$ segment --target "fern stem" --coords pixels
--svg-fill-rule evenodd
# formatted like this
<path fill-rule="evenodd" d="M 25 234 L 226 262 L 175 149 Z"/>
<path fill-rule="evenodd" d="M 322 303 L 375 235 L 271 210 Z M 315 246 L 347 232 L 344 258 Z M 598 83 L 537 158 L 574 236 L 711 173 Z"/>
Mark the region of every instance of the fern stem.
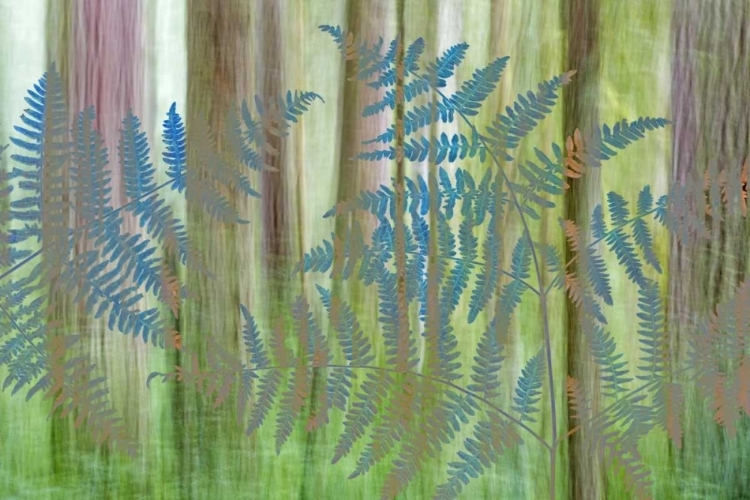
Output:
<path fill-rule="evenodd" d="M 609 231 L 605 232 L 603 236 L 594 240 L 588 245 L 588 249 L 593 249 L 600 242 L 606 239 L 611 234 L 618 230 L 623 228 L 631 224 L 636 221 L 645 217 L 657 211 L 660 208 L 658 207 L 636 216 L 617 226 L 612 227 Z M 574 257 L 566 264 L 565 268 L 568 269 L 578 258 L 579 253 Z"/>
<path fill-rule="evenodd" d="M 459 257 L 453 257 L 442 255 L 435 255 L 436 258 L 444 259 L 466 264 L 472 264 L 482 268 L 486 263 L 471 260 L 463 259 Z M 539 290 L 527 282 L 527 281 L 520 278 L 508 271 L 500 270 L 500 273 L 518 281 L 525 285 L 530 290 L 539 296 Z M 405 254 L 411 255 L 429 257 L 429 255 L 416 251 L 406 251 Z M 381 250 L 383 253 L 385 250 Z"/>
<path fill-rule="evenodd" d="M 520 204 L 507 175 L 503 169 L 497 157 L 475 127 L 459 109 L 457 112 L 488 149 L 490 156 L 494 162 L 508 187 L 511 197 L 521 220 L 526 238 L 529 242 L 539 289 L 538 294 L 542 311 L 543 328 L 546 356 L 547 371 L 549 387 L 552 433 L 552 442 L 556 443 L 558 439 L 557 430 L 557 418 L 552 360 L 551 344 L 548 315 L 546 300 L 546 291 L 542 292 L 544 288 L 539 264 L 534 243 L 527 222 Z M 435 91 L 450 105 L 451 101 L 435 86 Z M 551 453 L 555 453 L 555 446 L 549 447 Z"/>
<path fill-rule="evenodd" d="M 588 420 L 578 425 L 570 430 L 564 435 L 559 435 L 557 442 L 552 444 L 555 446 L 561 441 L 568 438 L 576 432 L 580 430 L 583 425 L 592 423 L 600 419 L 610 411 L 617 405 L 622 403 L 622 401 L 632 397 L 656 384 L 664 381 L 664 379 L 655 379 L 635 389 L 621 399 L 619 399 L 602 410 Z M 686 366 L 672 373 L 672 375 L 676 375 L 681 374 L 687 371 L 692 367 Z"/>
<path fill-rule="evenodd" d="M 356 365 L 326 364 L 321 365 L 309 366 L 312 368 L 340 368 L 370 370 L 380 371 L 410 375 L 434 382 L 446 385 L 466 395 L 484 403 L 490 408 L 497 412 L 526 431 L 535 439 L 549 450 L 553 447 L 532 429 L 522 422 L 484 397 L 477 394 L 448 380 L 443 379 L 410 370 L 403 371 L 397 368 L 393 368 L 365 365 Z M 285 365 L 248 369 L 251 372 L 273 370 L 282 370 L 299 367 L 296 365 Z"/>

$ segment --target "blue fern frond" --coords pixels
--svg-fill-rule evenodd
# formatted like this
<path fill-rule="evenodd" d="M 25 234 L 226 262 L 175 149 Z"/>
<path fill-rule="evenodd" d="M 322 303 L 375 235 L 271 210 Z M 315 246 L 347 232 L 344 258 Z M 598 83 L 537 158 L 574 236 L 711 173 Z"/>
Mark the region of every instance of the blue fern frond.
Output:
<path fill-rule="evenodd" d="M 332 297 L 330 291 L 316 284 L 316 286 L 321 296 L 321 300 L 331 319 L 334 328 L 338 335 L 338 341 L 341 346 L 346 359 L 349 364 L 367 365 L 374 360 L 374 356 L 371 352 L 373 348 L 365 335 L 355 314 L 350 305 L 344 302 L 339 302 L 338 297 Z M 336 316 L 333 315 L 334 301 L 338 302 L 339 309 Z"/>
<path fill-rule="evenodd" d="M 474 427 L 473 437 L 469 437 L 464 440 L 464 451 L 458 451 L 457 454 L 460 461 L 449 462 L 448 478 L 446 482 L 438 486 L 434 500 L 455 500 L 461 492 L 464 486 L 469 484 L 471 478 L 477 478 L 484 473 L 484 469 L 490 469 L 497 461 L 505 448 L 510 448 L 522 441 L 500 414 L 492 411 L 489 421 L 483 420 L 476 423 Z"/>
<path fill-rule="evenodd" d="M 565 283 L 565 268 L 562 264 L 562 258 L 560 250 L 555 246 L 540 242 L 535 242 L 535 246 L 547 267 L 548 272 L 554 277 L 552 281 L 549 285 L 550 288 L 562 288 Z"/>
<path fill-rule="evenodd" d="M 383 372 L 378 376 L 371 372 L 366 375 L 366 379 L 361 386 L 361 390 L 353 396 L 352 409 L 346 415 L 343 423 L 344 429 L 338 440 L 331 463 L 335 464 L 342 458 L 349 454 L 355 442 L 359 440 L 374 421 L 380 410 L 381 404 L 387 397 L 389 391 L 394 382 L 392 376 L 387 372 Z"/>
<path fill-rule="evenodd" d="M 171 189 L 176 190 L 181 193 L 186 189 L 186 174 L 187 158 L 186 149 L 185 128 L 181 117 L 176 111 L 176 102 L 171 105 L 166 118 L 163 123 L 163 138 L 165 149 L 163 156 L 163 160 L 168 167 L 167 172 L 167 176 L 172 180 Z"/>
<path fill-rule="evenodd" d="M 490 399 L 499 396 L 499 388 L 501 384 L 500 370 L 502 362 L 505 358 L 503 355 L 504 346 L 500 341 L 497 328 L 498 324 L 499 314 L 496 313 L 495 319 L 487 325 L 477 346 L 477 351 L 472 368 L 473 372 L 471 376 L 473 383 L 466 387 L 471 391 L 481 395 L 485 398 Z"/>
<path fill-rule="evenodd" d="M 557 164 L 553 164 L 550 159 L 542 152 L 535 147 L 535 152 L 543 162 L 547 168 L 542 169 L 533 162 L 528 160 L 525 165 L 521 162 L 516 163 L 520 174 L 526 179 L 527 183 L 525 190 L 534 193 L 546 192 L 552 195 L 559 195 L 563 193 L 564 183 Z"/>
<path fill-rule="evenodd" d="M 531 248 L 526 237 L 521 235 L 514 247 L 512 254 L 511 266 L 511 270 L 513 277 L 512 281 L 504 285 L 500 293 L 496 315 L 496 321 L 499 332 L 504 336 L 510 326 L 511 317 L 516 308 L 521 302 L 523 293 L 528 288 L 524 281 L 529 278 L 529 271 L 532 257 L 531 252 Z"/>
<path fill-rule="evenodd" d="M 536 406 L 540 399 L 541 389 L 543 385 L 543 379 L 545 372 L 544 353 L 541 349 L 537 354 L 528 361 L 522 370 L 522 374 L 518 381 L 515 393 L 513 410 L 519 413 L 522 422 L 536 422 L 536 418 L 532 414 L 540 412 Z"/>
<path fill-rule="evenodd" d="M 373 116 L 382 112 L 387 108 L 394 110 L 396 106 L 396 89 L 391 89 L 387 91 L 382 99 L 371 104 L 366 105 L 363 109 L 362 114 L 363 117 Z M 412 101 L 418 96 L 427 93 L 430 87 L 427 81 L 420 79 L 416 79 L 405 84 L 403 88 L 404 96 L 404 102 L 408 103 Z"/>
<path fill-rule="evenodd" d="M 27 140 L 11 136 L 9 141 L 22 150 L 21 154 L 12 154 L 10 158 L 18 164 L 8 174 L 8 181 L 19 179 L 17 186 L 20 192 L 26 192 L 10 203 L 10 215 L 15 220 L 30 223 L 27 231 L 15 234 L 27 237 L 44 234 L 44 258 L 55 266 L 65 259 L 72 248 L 68 239 L 67 217 L 64 166 L 70 156 L 70 144 L 68 132 L 67 107 L 61 79 L 53 63 L 49 69 L 33 87 L 27 91 L 28 95 L 25 99 L 31 108 L 26 108 L 20 118 L 26 127 L 14 126 L 14 130 L 24 135 Z M 46 182 L 42 185 L 42 170 L 43 166 Z"/>
<path fill-rule="evenodd" d="M 616 255 L 620 264 L 625 266 L 627 276 L 630 280 L 639 285 L 643 284 L 645 278 L 643 274 L 641 263 L 630 240 L 629 236 L 621 229 L 617 229 L 610 232 L 605 241 Z"/>
<path fill-rule="evenodd" d="M 458 305 L 460 298 L 467 287 L 470 276 L 475 267 L 474 262 L 478 255 L 477 249 L 478 243 L 477 237 L 473 234 L 474 222 L 471 211 L 468 216 L 463 219 L 459 227 L 459 253 L 461 260 L 456 262 L 449 274 L 448 280 L 444 285 L 442 291 L 442 295 L 440 304 L 441 310 L 445 309 L 448 315 L 452 314 Z M 450 255 L 445 251 L 453 252 L 454 248 L 446 249 L 440 248 L 441 255 Z M 452 239 L 448 241 L 456 241 Z"/>
<path fill-rule="evenodd" d="M 244 305 L 240 303 L 241 312 L 244 318 L 245 324 L 243 328 L 243 338 L 247 352 L 250 357 L 250 363 L 256 368 L 261 369 L 269 367 L 270 363 L 267 352 L 262 340 L 261 335 L 254 318 Z"/>
<path fill-rule="evenodd" d="M 426 68 L 426 72 L 424 76 L 430 83 L 439 89 L 447 85 L 446 79 L 452 76 L 456 68 L 462 61 L 469 46 L 467 43 L 460 43 L 450 47 L 434 62 L 429 63 Z"/>
<path fill-rule="evenodd" d="M 202 264 L 196 260 L 191 250 L 185 226 L 173 215 L 172 210 L 155 192 L 158 187 L 154 181 L 155 169 L 149 159 L 149 147 L 145 132 L 140 132 L 140 120 L 129 110 L 122 123 L 118 150 L 124 178 L 126 194 L 133 202 L 126 204 L 126 209 L 137 217 L 140 229 L 145 227 L 152 240 L 166 244 L 166 250 L 175 253 L 183 264 L 188 264 L 196 270 L 201 270 Z"/>
<path fill-rule="evenodd" d="M 659 284 L 653 280 L 645 280 L 643 287 L 638 290 L 638 308 L 639 328 L 637 332 L 641 351 L 645 355 L 639 359 L 645 363 L 637 368 L 644 374 L 635 376 L 640 380 L 651 381 L 661 378 L 665 374 L 666 366 L 666 360 L 665 356 L 666 348 L 664 332 L 664 317 L 661 299 L 659 293 Z"/>
<path fill-rule="evenodd" d="M 425 43 L 423 38 L 419 37 L 413 42 L 409 46 L 406 50 L 404 61 L 404 67 L 407 72 L 415 73 L 419 71 L 419 67 L 418 62 L 425 49 Z"/>
<path fill-rule="evenodd" d="M 439 181 L 442 194 L 445 198 L 445 205 L 444 212 L 448 220 L 451 220 L 453 216 L 453 211 L 456 201 L 459 199 L 463 192 L 463 186 L 462 169 L 457 169 L 455 174 L 456 180 L 456 186 L 454 187 L 447 172 L 444 168 L 440 167 L 439 172 Z"/>
<path fill-rule="evenodd" d="M 602 257 L 591 247 L 586 247 L 585 251 L 581 254 L 586 262 L 587 277 L 597 296 L 601 297 L 607 305 L 613 305 L 613 300 L 611 294 L 611 288 L 609 274 L 606 269 L 606 265 Z"/>
<path fill-rule="evenodd" d="M 610 216 L 614 225 L 617 226 L 624 225 L 627 221 L 630 215 L 629 209 L 627 207 L 628 203 L 621 195 L 611 190 L 607 195 L 608 205 Z"/>
<path fill-rule="evenodd" d="M 438 101 L 435 106 L 429 105 L 416 106 L 412 109 L 405 112 L 403 117 L 404 137 L 407 137 L 418 130 L 436 122 L 438 119 L 444 123 L 451 123 L 454 118 L 454 109 L 446 104 L 442 101 Z M 396 126 L 392 125 L 385 132 L 372 139 L 362 141 L 362 144 L 383 143 L 389 143 L 394 141 L 396 137 Z M 378 159 L 387 158 L 391 159 L 395 158 L 395 150 L 391 153 L 387 153 L 388 150 L 381 150 L 368 154 L 372 155 L 378 153 Z M 366 160 L 373 161 L 370 157 L 360 156 L 366 153 L 361 153 L 358 157 Z"/>
<path fill-rule="evenodd" d="M 603 239 L 607 232 L 607 228 L 606 223 L 604 219 L 604 215 L 601 204 L 597 204 L 592 212 L 591 225 L 592 234 L 595 239 Z"/>
<path fill-rule="evenodd" d="M 653 207 L 653 196 L 651 193 L 649 185 L 646 185 L 639 193 L 638 197 L 637 206 L 637 211 L 638 215 L 644 215 L 651 211 Z"/>
<path fill-rule="evenodd" d="M 646 185 L 639 194 L 637 204 L 638 216 L 640 217 L 633 222 L 633 226 L 632 233 L 636 244 L 641 251 L 646 262 L 654 268 L 658 273 L 662 272 L 658 259 L 654 251 L 653 244 L 653 240 L 650 229 L 643 217 L 653 210 L 653 198 L 650 191 L 650 187 Z"/>
<path fill-rule="evenodd" d="M 625 384 L 633 379 L 628 377 L 629 371 L 626 367 L 628 364 L 627 360 L 621 361 L 624 353 L 618 353 L 616 344 L 610 333 L 604 330 L 600 325 L 594 324 L 590 321 L 584 320 L 584 325 L 583 330 L 589 342 L 591 353 L 595 363 L 598 365 L 601 372 L 600 377 L 602 381 L 602 388 L 604 396 L 619 397 L 626 389 Z"/>
<path fill-rule="evenodd" d="M 83 220 L 84 224 L 101 223 L 96 221 L 111 211 L 110 203 L 111 199 L 110 175 L 107 166 L 109 162 L 107 149 L 102 138 L 93 128 L 95 113 L 93 105 L 78 114 L 73 132 L 73 160 L 70 170 L 70 179 L 75 195 L 76 203 L 74 207 Z"/>
<path fill-rule="evenodd" d="M 298 123 L 298 117 L 302 115 L 315 100 L 320 100 L 321 102 L 325 102 L 322 96 L 314 92 L 308 91 L 295 91 L 293 95 L 291 91 L 287 91 L 286 96 L 286 100 L 279 99 L 279 108 L 284 118 L 289 121 L 294 123 Z"/>
<path fill-rule="evenodd" d="M 519 94 L 513 106 L 506 107 L 506 114 L 498 113 L 492 123 L 487 129 L 490 139 L 498 150 L 511 150 L 517 148 L 521 140 L 529 134 L 538 123 L 551 113 L 551 109 L 555 104 L 558 97 L 557 91 L 563 86 L 569 83 L 574 72 L 572 71 L 555 77 L 548 81 L 539 83 L 537 93 L 528 91 L 526 96 Z"/>
<path fill-rule="evenodd" d="M 614 192 L 609 192 L 607 196 L 610 215 L 615 228 L 607 234 L 605 240 L 609 247 L 617 256 L 620 264 L 625 266 L 628 278 L 635 283 L 639 285 L 643 284 L 644 277 L 640 260 L 635 252 L 635 248 L 630 241 L 630 237 L 624 231 L 623 226 L 629 222 L 630 212 L 627 207 L 628 203 L 623 197 Z"/>
<path fill-rule="evenodd" d="M 629 123 L 625 118 L 618 122 L 611 128 L 605 124 L 601 129 L 597 128 L 594 133 L 586 142 L 587 157 L 592 166 L 598 167 L 604 161 L 616 156 L 616 150 L 623 150 L 632 143 L 645 137 L 645 132 L 665 127 L 672 122 L 662 118 L 641 117 Z"/>
<path fill-rule="evenodd" d="M 140 120 L 129 109 L 122 123 L 123 128 L 120 130 L 119 153 L 120 162 L 125 183 L 126 195 L 133 200 L 137 200 L 151 192 L 157 187 L 154 181 L 156 170 L 149 161 L 149 147 L 146 133 L 140 131 Z"/>
<path fill-rule="evenodd" d="M 500 258 L 502 247 L 502 238 L 500 234 L 496 234 L 494 229 L 495 225 L 495 219 L 503 216 L 499 211 L 492 216 L 490 223 L 490 231 L 484 242 L 483 251 L 484 266 L 482 270 L 478 275 L 475 287 L 472 293 L 469 305 L 468 323 L 473 323 L 477 317 L 494 293 L 499 278 L 500 270 Z"/>
<path fill-rule="evenodd" d="M 319 28 L 322 31 L 328 33 L 333 37 L 337 44 L 340 52 L 345 58 L 347 55 L 347 42 L 346 37 L 343 32 L 340 26 L 320 25 Z"/>
<path fill-rule="evenodd" d="M 497 58 L 484 68 L 475 71 L 471 79 L 463 84 L 460 90 L 452 96 L 449 100 L 457 112 L 469 116 L 474 116 L 478 114 L 477 109 L 481 108 L 482 103 L 496 87 L 509 58 L 507 57 Z"/>

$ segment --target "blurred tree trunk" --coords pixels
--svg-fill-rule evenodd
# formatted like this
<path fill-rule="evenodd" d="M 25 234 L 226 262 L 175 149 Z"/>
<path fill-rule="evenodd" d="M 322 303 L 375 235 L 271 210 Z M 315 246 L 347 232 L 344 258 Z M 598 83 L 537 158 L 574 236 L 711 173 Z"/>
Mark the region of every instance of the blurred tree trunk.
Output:
<path fill-rule="evenodd" d="M 202 162 L 199 142 L 206 139 L 205 133 L 210 130 L 211 144 L 219 158 L 233 165 L 237 160 L 230 156 L 225 123 L 229 109 L 246 95 L 251 84 L 252 58 L 251 8 L 246 0 L 215 1 L 211 0 L 196 0 L 187 3 L 187 96 L 188 110 L 177 110 L 186 119 L 187 167 L 195 172 L 198 179 L 205 179 L 210 165 Z M 236 243 L 236 225 L 216 222 L 200 207 L 187 203 L 188 230 L 197 250 L 215 278 L 209 278 L 188 269 L 188 289 L 199 296 L 182 317 L 186 344 L 202 358 L 205 354 L 205 343 L 209 338 L 223 348 L 236 353 L 239 343 L 239 300 L 238 255 Z M 190 392 L 179 384 L 183 401 L 183 421 L 176 424 L 175 429 L 181 436 L 183 464 L 179 467 L 184 498 L 196 496 L 194 477 L 202 470 L 213 470 L 226 460 L 214 444 L 222 428 L 220 419 L 212 419 L 211 401 L 203 395 Z M 237 195 L 222 188 L 222 194 L 236 207 Z M 198 188 L 188 182 L 187 190 Z M 178 365 L 186 362 L 177 356 Z"/>
<path fill-rule="evenodd" d="M 96 114 L 92 126 L 102 138 L 107 149 L 111 176 L 111 207 L 118 207 L 126 203 L 123 180 L 117 150 L 121 122 L 129 108 L 142 119 L 143 57 L 141 39 L 144 22 L 140 0 L 65 0 L 58 2 L 47 0 L 46 51 L 47 65 L 55 63 L 57 71 L 61 74 L 68 105 L 69 125 L 74 126 L 79 112 L 94 105 Z M 87 318 L 83 312 L 83 305 L 75 306 L 68 294 L 56 294 L 53 300 L 56 305 L 55 319 L 61 319 L 67 327 L 73 327 L 72 318 L 77 317 L 75 328 L 89 344 L 82 343 L 81 347 L 94 358 L 110 380 L 121 365 L 134 365 L 136 369 L 126 369 L 128 385 L 139 386 L 145 383 L 146 347 L 141 339 L 114 336 L 98 321 Z M 145 430 L 145 421 L 138 409 L 148 400 L 142 393 L 139 402 L 116 397 L 111 399 L 126 421 L 133 423 L 131 429 Z M 80 239 L 74 252 L 79 253 L 91 248 L 91 243 L 84 238 Z M 124 231 L 133 230 L 136 226 L 131 216 L 124 213 Z M 112 351 L 122 352 L 123 348 L 134 355 L 114 360 L 108 353 Z M 55 419 L 51 425 L 55 434 L 68 422 Z M 77 228 L 85 223 L 77 214 L 71 212 L 71 219 Z M 106 448 L 102 448 L 104 456 L 109 457 Z"/>
<path fill-rule="evenodd" d="M 593 131 L 598 121 L 599 64 L 599 0 L 566 0 L 562 2 L 563 24 L 567 30 L 567 56 L 564 71 L 577 70 L 571 83 L 563 88 L 563 126 L 564 138 L 572 136 L 577 128 L 583 133 Z M 588 437 L 579 432 L 572 435 L 569 440 L 570 498 L 585 500 L 602 498 L 605 487 L 601 463 L 589 450 Z M 568 299 L 567 304 L 567 373 L 580 381 L 583 392 L 591 397 L 596 409 L 599 392 L 596 369 L 590 360 L 589 349 L 581 332 L 581 318 L 575 305 Z M 587 234 L 589 215 L 596 204 L 600 202 L 601 178 L 598 169 L 589 168 L 580 179 L 568 179 L 570 188 L 565 195 L 564 219 L 574 220 L 582 230 L 582 234 Z M 570 261 L 573 256 L 572 249 L 566 239 L 565 246 L 565 262 Z M 578 273 L 578 266 L 574 264 L 568 272 Z"/>
<path fill-rule="evenodd" d="M 694 192 L 703 193 L 704 173 L 716 181 L 721 171 L 729 183 L 742 183 L 740 172 L 750 149 L 750 117 L 742 104 L 750 101 L 750 8 L 745 1 L 721 0 L 711 3 L 688 0 L 673 3 L 672 13 L 673 49 L 672 101 L 674 128 L 672 151 L 672 181 L 694 187 Z M 686 244 L 672 239 L 669 272 L 669 292 L 670 344 L 673 363 L 685 357 L 687 337 L 697 334 L 695 323 L 689 319 L 692 314 L 704 315 L 715 308 L 718 303 L 732 297 L 734 289 L 746 278 L 749 233 L 747 220 L 731 203 L 722 207 L 722 213 L 705 215 L 709 239 Z M 723 429 L 715 425 L 705 426 L 713 417 L 691 388 L 692 398 L 688 398 L 683 445 L 680 451 L 680 466 L 708 478 L 713 484 L 721 484 L 724 492 L 732 498 L 747 492 L 743 472 L 749 464 L 736 456 L 737 447 L 749 444 L 745 432 L 729 439 Z M 701 199 L 698 208 L 702 209 L 706 202 Z"/>

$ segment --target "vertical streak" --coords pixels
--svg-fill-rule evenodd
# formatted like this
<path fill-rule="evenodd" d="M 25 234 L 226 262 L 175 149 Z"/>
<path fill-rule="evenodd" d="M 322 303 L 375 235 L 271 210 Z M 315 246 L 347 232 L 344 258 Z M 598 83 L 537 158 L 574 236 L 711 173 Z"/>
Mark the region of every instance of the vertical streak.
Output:
<path fill-rule="evenodd" d="M 563 89 L 564 137 L 572 136 L 576 128 L 586 130 L 595 126 L 597 114 L 598 81 L 599 75 L 598 31 L 599 5 L 598 0 L 566 0 L 562 2 L 563 24 L 567 30 L 567 59 L 563 66 L 567 70 L 577 70 L 576 78 Z M 571 498 L 586 500 L 601 498 L 603 493 L 603 481 L 599 462 L 586 451 L 585 437 L 576 432 L 569 439 L 569 461 Z M 574 304 L 567 300 L 567 373 L 581 381 L 585 385 L 584 392 L 593 396 L 597 393 L 594 368 L 585 353 L 584 339 L 581 333 L 581 320 Z M 575 220 L 582 228 L 588 227 L 588 215 L 600 195 L 600 174 L 590 167 L 582 178 L 568 181 L 571 187 L 565 194 L 565 219 Z M 565 262 L 574 257 L 570 244 L 565 241 Z"/>
<path fill-rule="evenodd" d="M 244 97 L 250 86 L 252 43 L 251 7 L 245 0 L 191 0 L 187 5 L 187 113 L 186 127 L 188 168 L 196 173 L 195 179 L 205 179 L 211 165 L 203 164 L 197 146 L 198 134 L 210 133 L 216 154 L 234 168 L 238 159 L 230 156 L 229 142 L 225 133 L 226 117 L 230 108 Z M 188 204 L 188 232 L 215 278 L 210 279 L 188 270 L 188 289 L 198 295 L 198 301 L 185 310 L 183 317 L 188 326 L 184 328 L 186 341 L 201 358 L 205 356 L 205 340 L 210 337 L 221 348 L 237 351 L 239 343 L 239 290 L 236 227 L 231 224 L 221 224 L 202 212 L 201 208 Z M 204 396 L 191 394 L 196 402 L 185 406 L 186 429 L 197 430 L 197 442 L 187 441 L 180 471 L 184 497 L 194 497 L 198 485 L 195 477 L 222 466 L 225 459 L 214 444 L 220 433 L 222 420 L 208 419 L 210 408 Z M 222 193 L 234 207 L 239 196 L 222 187 Z M 188 191 L 199 188 L 190 181 Z M 183 439 L 196 437 L 191 433 Z M 189 424 L 196 419 L 195 427 Z"/>

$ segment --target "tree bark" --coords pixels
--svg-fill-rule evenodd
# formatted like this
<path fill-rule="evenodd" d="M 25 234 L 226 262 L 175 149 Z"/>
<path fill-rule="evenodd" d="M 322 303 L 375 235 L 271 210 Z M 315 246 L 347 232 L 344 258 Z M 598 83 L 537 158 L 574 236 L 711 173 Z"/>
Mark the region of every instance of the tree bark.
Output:
<path fill-rule="evenodd" d="M 563 14 L 563 24 L 567 29 L 567 56 L 564 66 L 564 70 L 577 70 L 575 77 L 563 90 L 564 138 L 571 136 L 577 128 L 584 132 L 592 130 L 598 121 L 599 53 L 598 45 L 599 33 L 599 0 L 567 0 L 562 2 Z M 589 452 L 588 437 L 579 432 L 572 435 L 568 441 L 570 485 L 570 498 L 586 500 L 602 498 L 605 487 L 600 461 Z M 575 305 L 568 298 L 567 303 L 567 370 L 569 375 L 579 379 L 584 392 L 592 397 L 595 409 L 597 404 L 598 386 L 596 369 L 591 362 L 586 343 L 581 331 L 581 318 Z M 588 230 L 589 215 L 601 197 L 601 179 L 598 169 L 589 168 L 580 179 L 567 179 L 570 188 L 565 195 L 564 219 L 574 220 L 584 230 Z M 565 245 L 565 262 L 569 261 L 574 255 L 567 239 Z M 567 272 L 578 272 L 578 266 L 574 266 Z"/>

